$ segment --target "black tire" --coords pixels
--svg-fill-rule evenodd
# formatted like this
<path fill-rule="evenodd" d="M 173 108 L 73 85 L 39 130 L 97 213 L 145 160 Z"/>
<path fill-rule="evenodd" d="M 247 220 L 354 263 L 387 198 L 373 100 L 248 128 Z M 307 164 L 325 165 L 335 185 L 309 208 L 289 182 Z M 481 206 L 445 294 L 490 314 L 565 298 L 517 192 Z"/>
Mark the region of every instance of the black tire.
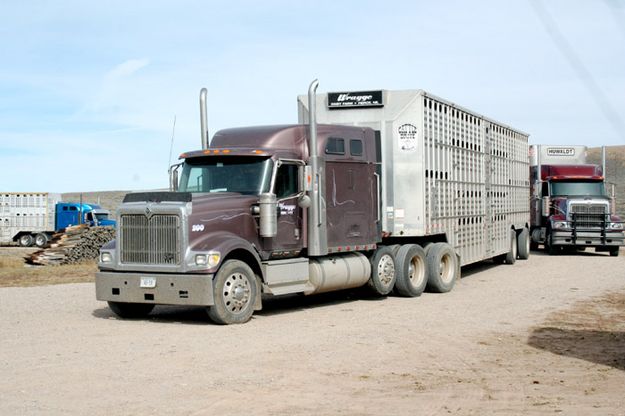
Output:
<path fill-rule="evenodd" d="M 506 254 L 505 259 L 505 263 L 511 265 L 515 263 L 517 258 L 518 253 L 517 236 L 515 230 L 511 230 L 510 233 L 510 249 L 508 253 Z"/>
<path fill-rule="evenodd" d="M 619 248 L 617 247 L 615 248 L 611 248 L 609 252 L 610 256 L 615 257 L 619 256 Z"/>
<path fill-rule="evenodd" d="M 32 235 L 30 234 L 23 234 L 23 235 L 19 237 L 18 242 L 19 246 L 24 247 L 29 247 L 33 245 L 34 239 Z"/>
<path fill-rule="evenodd" d="M 108 304 L 110 309 L 118 316 L 125 319 L 137 319 L 146 317 L 153 309 L 155 305 L 154 304 L 140 303 L 131 303 L 115 302 L 109 301 Z"/>
<path fill-rule="evenodd" d="M 396 281 L 396 273 L 395 260 L 392 249 L 386 246 L 379 246 L 370 258 L 371 268 L 371 274 L 368 285 L 375 294 L 382 296 L 386 296 L 392 291 Z"/>
<path fill-rule="evenodd" d="M 526 260 L 530 258 L 531 244 L 531 237 L 528 229 L 523 227 L 523 230 L 518 234 L 517 239 L 518 258 L 522 260 Z"/>
<path fill-rule="evenodd" d="M 421 246 L 413 244 L 408 244 L 400 247 L 396 256 L 396 280 L 395 287 L 398 294 L 407 297 L 416 297 L 421 295 L 425 288 L 428 280 L 427 275 L 426 257 L 425 252 Z"/>
<path fill-rule="evenodd" d="M 40 248 L 47 246 L 49 240 L 48 236 L 44 233 L 39 233 L 35 235 L 34 240 L 35 245 Z"/>
<path fill-rule="evenodd" d="M 445 243 L 436 243 L 429 246 L 426 258 L 428 279 L 427 284 L 428 290 L 438 293 L 445 293 L 452 290 L 458 277 L 458 260 L 455 252 L 449 244 Z"/>
<path fill-rule="evenodd" d="M 400 244 L 397 244 L 388 246 L 391 250 L 392 252 L 394 257 L 396 258 L 399 250 L 402 246 Z"/>
<path fill-rule="evenodd" d="M 237 260 L 228 260 L 221 267 L 213 279 L 213 283 L 214 305 L 208 307 L 208 314 L 211 320 L 218 324 L 237 324 L 244 323 L 250 320 L 253 313 L 258 290 L 256 278 L 251 268 L 244 262 Z"/>
<path fill-rule="evenodd" d="M 552 236 L 550 230 L 547 230 L 547 234 L 545 240 L 545 245 L 544 243 L 545 251 L 550 255 L 557 255 L 561 253 L 561 247 L 559 246 L 554 246 L 552 243 Z"/>

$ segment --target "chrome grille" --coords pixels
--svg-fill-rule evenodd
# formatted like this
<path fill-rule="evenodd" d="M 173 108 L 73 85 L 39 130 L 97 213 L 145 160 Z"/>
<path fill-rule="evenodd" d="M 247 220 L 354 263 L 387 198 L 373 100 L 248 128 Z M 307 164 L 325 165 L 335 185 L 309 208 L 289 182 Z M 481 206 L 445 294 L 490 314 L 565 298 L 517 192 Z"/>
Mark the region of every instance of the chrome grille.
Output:
<path fill-rule="evenodd" d="M 606 205 L 600 204 L 571 204 L 571 219 L 576 226 L 582 228 L 594 228 L 601 227 L 608 220 L 607 216 L 609 213 Z"/>
<path fill-rule="evenodd" d="M 121 263 L 131 263 L 155 265 L 174 265 L 180 263 L 180 218 L 176 215 L 155 214 L 149 217 L 143 215 L 127 214 L 121 216 L 119 227 L 120 235 L 120 253 Z"/>

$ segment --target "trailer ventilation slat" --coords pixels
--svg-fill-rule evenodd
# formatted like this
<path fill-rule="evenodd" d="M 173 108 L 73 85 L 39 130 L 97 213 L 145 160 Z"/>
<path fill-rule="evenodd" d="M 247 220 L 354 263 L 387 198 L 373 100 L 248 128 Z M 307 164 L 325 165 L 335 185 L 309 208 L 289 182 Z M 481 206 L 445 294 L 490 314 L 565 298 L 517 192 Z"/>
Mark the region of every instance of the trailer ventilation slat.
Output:
<path fill-rule="evenodd" d="M 173 265 L 180 264 L 180 218 L 176 215 L 168 215 L 158 214 L 149 216 L 134 214 L 130 215 L 122 215 L 119 226 L 121 263 L 127 264 L 131 263 L 155 265 Z"/>

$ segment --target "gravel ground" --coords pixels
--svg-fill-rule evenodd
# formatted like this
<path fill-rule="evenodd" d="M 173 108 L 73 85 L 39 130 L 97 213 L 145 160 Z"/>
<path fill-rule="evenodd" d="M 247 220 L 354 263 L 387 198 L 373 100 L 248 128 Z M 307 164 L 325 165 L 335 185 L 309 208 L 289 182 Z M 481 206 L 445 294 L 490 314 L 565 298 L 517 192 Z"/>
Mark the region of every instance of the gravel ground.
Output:
<path fill-rule="evenodd" d="M 463 270 L 463 279 L 451 293 L 440 295 L 427 293 L 416 299 L 397 298 L 377 299 L 357 291 L 273 300 L 246 325 L 220 326 L 210 324 L 201 308 L 157 307 L 148 319 L 136 321 L 117 320 L 104 303 L 95 300 L 93 283 L 0 289 L 0 414 L 5 415 L 148 415 L 157 414 L 180 415 L 311 415 L 536 414 L 625 415 L 625 255 L 616 258 L 593 253 L 550 257 L 535 252 L 529 260 L 498 266 L 485 263 Z"/>

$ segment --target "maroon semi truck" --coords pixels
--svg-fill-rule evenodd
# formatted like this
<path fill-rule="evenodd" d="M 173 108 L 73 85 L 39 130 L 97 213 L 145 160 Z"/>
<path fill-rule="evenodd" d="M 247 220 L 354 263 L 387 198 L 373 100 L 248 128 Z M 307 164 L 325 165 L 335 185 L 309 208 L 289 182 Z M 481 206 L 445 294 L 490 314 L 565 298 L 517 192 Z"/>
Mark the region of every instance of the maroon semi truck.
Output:
<path fill-rule="evenodd" d="M 577 250 L 589 247 L 599 251 L 609 252 L 611 256 L 618 256 L 620 246 L 624 245 L 625 237 L 622 219 L 614 213 L 614 196 L 609 194 L 605 182 L 605 147 L 603 151 L 603 166 L 586 163 L 587 146 L 567 146 L 531 145 L 530 149 L 532 193 L 531 208 L 532 248 L 537 248 L 541 243 L 550 254 L 555 254 L 567 248 Z"/>
<path fill-rule="evenodd" d="M 486 259 L 509 263 L 529 257 L 529 236 L 527 135 L 420 90 L 402 91 L 377 91 L 370 94 L 345 93 L 316 97 L 317 81 L 310 85 L 307 103 L 300 102 L 300 112 L 307 120 L 301 124 L 228 129 L 217 132 L 209 143 L 206 125 L 206 89 L 200 94 L 202 149 L 181 155 L 181 163 L 170 168 L 171 192 L 128 193 L 118 210 L 118 239 L 102 248 L 96 280 L 96 298 L 107 302 L 115 314 L 129 319 L 147 315 L 156 304 L 207 306 L 210 319 L 221 324 L 244 323 L 262 306 L 262 297 L 299 293 L 307 295 L 368 285 L 377 295 L 419 296 L 428 285 L 435 293 L 451 291 L 460 274 L 460 266 Z M 343 113 L 350 123 L 317 124 L 317 101 L 326 102 L 319 114 L 326 119 Z"/>

